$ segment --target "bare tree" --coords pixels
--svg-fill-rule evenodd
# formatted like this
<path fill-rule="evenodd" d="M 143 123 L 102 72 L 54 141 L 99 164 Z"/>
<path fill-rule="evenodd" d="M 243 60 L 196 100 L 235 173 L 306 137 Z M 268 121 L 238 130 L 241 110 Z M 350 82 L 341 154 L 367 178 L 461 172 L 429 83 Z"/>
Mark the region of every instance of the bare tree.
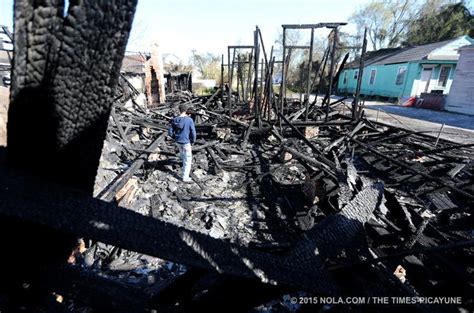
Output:
<path fill-rule="evenodd" d="M 196 50 L 192 50 L 193 55 L 192 58 L 192 63 L 198 70 L 201 74 L 203 79 L 213 79 L 219 82 L 220 76 L 221 58 L 211 53 L 206 53 L 200 54 L 196 53 Z"/>
<path fill-rule="evenodd" d="M 351 16 L 350 20 L 355 23 L 359 31 L 363 31 L 367 27 L 369 40 L 372 46 L 373 50 L 389 47 L 393 47 L 397 45 L 401 42 L 404 35 L 411 20 L 418 10 L 418 3 L 414 0 L 396 0 L 392 1 L 384 0 L 373 0 L 372 2 L 360 8 Z"/>

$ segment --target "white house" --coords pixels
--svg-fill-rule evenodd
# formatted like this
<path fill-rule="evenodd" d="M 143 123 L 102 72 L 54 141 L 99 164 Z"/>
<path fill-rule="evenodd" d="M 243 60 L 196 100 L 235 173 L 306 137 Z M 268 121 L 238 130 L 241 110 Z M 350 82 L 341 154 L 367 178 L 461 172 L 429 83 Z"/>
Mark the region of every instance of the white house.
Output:
<path fill-rule="evenodd" d="M 445 109 L 449 111 L 467 114 L 474 115 L 474 44 L 472 44 L 459 48 L 459 54 L 460 54 L 457 66 L 455 71 L 451 89 L 446 101 Z"/>

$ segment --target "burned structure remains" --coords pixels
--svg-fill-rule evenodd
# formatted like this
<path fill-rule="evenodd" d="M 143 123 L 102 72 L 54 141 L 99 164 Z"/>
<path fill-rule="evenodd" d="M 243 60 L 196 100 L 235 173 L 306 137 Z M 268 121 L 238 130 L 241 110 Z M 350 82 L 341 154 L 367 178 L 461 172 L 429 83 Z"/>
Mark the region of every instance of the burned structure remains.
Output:
<path fill-rule="evenodd" d="M 318 82 L 328 71 L 307 66 L 308 84 L 303 101 L 285 97 L 285 74 L 291 49 L 309 49 L 310 65 L 313 46 L 284 46 L 282 61 L 264 48 L 261 30 L 256 27 L 253 45 L 229 46 L 226 65 L 223 57 L 221 86 L 210 96 L 197 96 L 187 91 L 175 91 L 153 103 L 137 101 L 142 94 L 119 73 L 136 1 L 72 2 L 65 17 L 61 1 L 15 1 L 15 53 L 8 127 L 8 145 L 0 179 L 0 231 L 3 251 L 8 255 L 0 259 L 0 310 L 34 312 L 268 312 L 399 312 L 399 306 L 341 304 L 333 305 L 293 301 L 302 297 L 326 296 L 367 298 L 377 296 L 409 298 L 449 296 L 462 298 L 462 304 L 436 305 L 418 302 L 406 309 L 416 312 L 452 312 L 473 309 L 473 215 L 474 185 L 472 177 L 473 145 L 455 144 L 417 132 L 392 127 L 366 119 L 357 94 L 351 103 L 331 97 L 338 70 L 335 54 L 338 30 L 345 23 L 325 23 L 309 25 L 282 25 L 284 29 L 310 29 L 313 38 L 314 29 L 322 27 L 332 29 L 321 65 L 330 69 L 326 96 L 311 98 L 310 82 Z M 194 147 L 193 184 L 182 184 L 178 177 L 180 165 L 175 147 L 167 136 L 169 122 L 182 102 L 186 104 L 196 124 L 198 139 Z M 273 88 L 272 77 L 277 63 L 284 70 L 280 88 Z M 84 66 L 84 57 L 96 66 Z"/>

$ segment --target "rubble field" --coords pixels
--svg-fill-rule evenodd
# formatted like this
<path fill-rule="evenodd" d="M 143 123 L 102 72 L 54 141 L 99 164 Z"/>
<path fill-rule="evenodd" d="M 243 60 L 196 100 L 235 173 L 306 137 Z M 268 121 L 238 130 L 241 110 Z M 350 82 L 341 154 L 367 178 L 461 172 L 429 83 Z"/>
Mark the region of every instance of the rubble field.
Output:
<path fill-rule="evenodd" d="M 348 23 L 284 24 L 281 61 L 276 59 L 277 49 L 265 49 L 260 28 L 255 27 L 253 45 L 227 46 L 227 65 L 222 54 L 220 84 L 211 95 L 193 95 L 191 74 L 168 75 L 167 84 L 158 44 L 149 55 L 138 55 L 135 72 L 120 71 L 137 1 L 74 1 L 65 15 L 62 1 L 23 1 L 15 6 L 15 34 L 11 92 L 8 115 L 8 147 L 0 150 L 7 158 L 0 166 L 0 244 L 4 253 L 0 258 L 0 312 L 300 312 L 472 312 L 474 307 L 474 218 L 473 143 L 456 143 L 427 136 L 425 131 L 402 129 L 367 119 L 360 93 L 367 45 L 367 32 L 362 42 L 356 91 L 352 100 L 332 97 L 339 77 L 350 54 L 341 55 L 338 28 Z M 166 131 L 180 104 L 185 104 L 196 125 L 197 140 L 193 146 L 192 183 L 180 182 L 181 163 L 176 146 Z M 293 49 L 310 49 L 300 67 L 300 99 L 286 98 L 288 69 Z M 314 29 L 328 29 L 328 40 L 320 61 L 313 60 Z M 289 45 L 285 31 L 311 29 L 310 46 Z M 279 92 L 272 82 L 278 72 L 282 74 Z M 370 303 L 374 299 L 389 299 L 390 303 Z M 141 92 L 131 84 L 142 81 Z M 325 94 L 310 100 L 310 94 Z"/>
<path fill-rule="evenodd" d="M 95 196 L 146 216 L 234 244 L 277 254 L 288 254 L 301 244 L 301 240 L 318 229 L 324 233 L 324 226 L 330 218 L 356 207 L 354 219 L 367 218 L 367 223 L 350 237 L 351 245 L 340 248 L 336 242 L 347 230 L 341 228 L 331 234 L 336 251 L 329 247 L 324 262 L 332 274 L 331 281 L 350 295 L 386 294 L 410 296 L 435 295 L 462 295 L 463 299 L 472 299 L 472 215 L 471 210 L 473 189 L 471 160 L 474 152 L 470 145 L 455 144 L 441 140 L 434 146 L 433 139 L 424 134 L 374 123 L 362 118 L 355 122 L 331 109 L 328 120 L 324 120 L 325 112 L 316 107 L 309 123 L 298 119 L 302 104 L 295 100 L 288 107 L 288 118 L 283 118 L 282 126 L 265 124 L 257 128 L 247 106 L 235 106 L 233 118 L 225 114 L 222 104 L 227 101 L 218 89 L 213 96 L 195 96 L 188 92 L 178 92 L 168 97 L 167 103 L 149 108 L 135 100 L 138 93 L 128 90 L 114 106 L 96 180 Z M 100 269 L 115 279 L 141 281 L 145 286 L 151 278 L 165 281 L 193 274 L 192 267 L 165 261 L 95 242 L 74 261 Z M 166 130 L 180 103 L 186 103 L 196 126 L 198 139 L 193 147 L 192 183 L 182 183 L 179 178 L 181 166 L 177 150 Z M 309 290 L 296 288 L 278 292 L 278 297 L 259 308 L 292 312 L 303 307 L 290 304 L 287 297 Z M 376 204 L 369 208 L 372 195 L 365 192 L 378 189 Z"/>

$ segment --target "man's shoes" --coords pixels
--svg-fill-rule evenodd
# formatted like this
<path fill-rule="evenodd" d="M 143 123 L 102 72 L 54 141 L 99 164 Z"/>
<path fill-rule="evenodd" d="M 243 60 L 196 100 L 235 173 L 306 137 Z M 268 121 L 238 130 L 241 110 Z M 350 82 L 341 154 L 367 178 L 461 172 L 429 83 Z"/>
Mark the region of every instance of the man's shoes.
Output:
<path fill-rule="evenodd" d="M 185 183 L 191 183 L 194 181 L 192 179 L 188 177 L 189 178 L 184 178 L 181 180 Z"/>

